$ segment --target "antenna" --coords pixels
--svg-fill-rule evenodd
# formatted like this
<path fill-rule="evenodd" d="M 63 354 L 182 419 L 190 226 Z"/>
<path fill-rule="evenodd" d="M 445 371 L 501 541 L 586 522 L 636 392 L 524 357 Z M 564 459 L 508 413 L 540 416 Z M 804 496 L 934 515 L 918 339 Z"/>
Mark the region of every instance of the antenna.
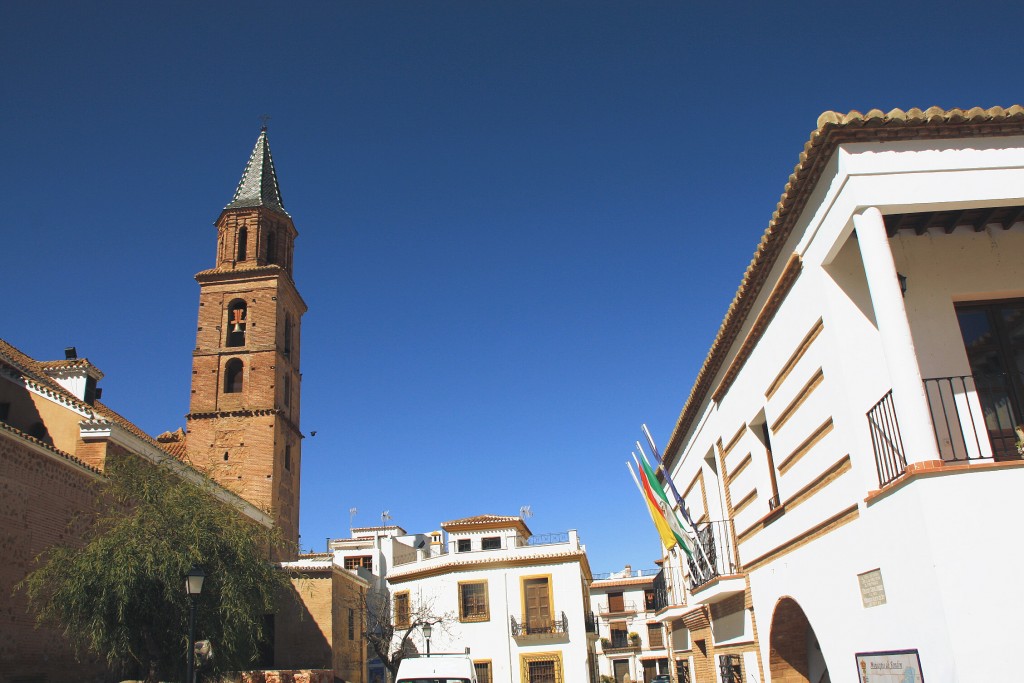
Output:
<path fill-rule="evenodd" d="M 349 510 L 350 520 L 350 530 L 353 528 L 354 524 L 353 525 L 354 519 L 359 510 L 355 507 L 351 507 Z"/>
<path fill-rule="evenodd" d="M 391 520 L 392 518 L 389 510 L 384 510 L 381 514 L 381 518 L 382 524 L 386 525 L 387 521 Z"/>
<path fill-rule="evenodd" d="M 271 120 L 271 116 L 267 114 L 263 114 L 259 116 L 262 126 L 261 130 L 267 130 L 269 120 Z"/>
<path fill-rule="evenodd" d="M 525 519 L 533 516 L 531 505 L 525 505 L 520 507 L 519 514 L 520 518 Z"/>

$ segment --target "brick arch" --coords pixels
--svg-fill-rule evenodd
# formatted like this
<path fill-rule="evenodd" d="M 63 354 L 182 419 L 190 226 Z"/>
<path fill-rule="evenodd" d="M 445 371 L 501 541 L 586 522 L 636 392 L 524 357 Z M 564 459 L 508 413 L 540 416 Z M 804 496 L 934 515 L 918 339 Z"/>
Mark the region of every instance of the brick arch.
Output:
<path fill-rule="evenodd" d="M 827 668 L 816 681 L 810 681 L 810 648 L 817 645 L 816 636 L 802 608 L 793 598 L 784 595 L 776 604 L 771 622 L 770 639 L 769 664 L 772 683 L 816 683 L 829 680 Z"/>

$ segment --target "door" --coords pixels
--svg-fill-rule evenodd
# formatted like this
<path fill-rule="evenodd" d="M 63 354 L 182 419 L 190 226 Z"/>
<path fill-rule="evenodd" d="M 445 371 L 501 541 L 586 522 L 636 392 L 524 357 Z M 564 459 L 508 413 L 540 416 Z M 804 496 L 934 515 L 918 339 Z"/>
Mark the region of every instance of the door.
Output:
<path fill-rule="evenodd" d="M 1024 422 L 1024 301 L 1015 300 L 983 304 L 957 305 L 956 310 L 971 370 L 994 454 L 997 459 L 1011 459 L 1019 457 L 1016 447 L 1018 436 L 1015 429 Z"/>
<path fill-rule="evenodd" d="M 528 634 L 547 633 L 551 631 L 552 625 L 548 578 L 525 579 L 524 586 L 526 609 L 526 626 Z"/>
<path fill-rule="evenodd" d="M 629 664 L 628 660 L 613 660 L 613 674 L 616 683 L 622 683 L 629 675 Z"/>
<path fill-rule="evenodd" d="M 608 594 L 609 608 L 609 613 L 621 613 L 625 611 L 623 592 L 620 592 Z"/>

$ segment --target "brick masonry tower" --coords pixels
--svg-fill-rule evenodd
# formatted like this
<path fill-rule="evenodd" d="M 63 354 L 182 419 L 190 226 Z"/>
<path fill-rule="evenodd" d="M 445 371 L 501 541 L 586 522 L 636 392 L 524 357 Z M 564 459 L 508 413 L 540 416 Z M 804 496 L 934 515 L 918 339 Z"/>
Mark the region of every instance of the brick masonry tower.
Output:
<path fill-rule="evenodd" d="M 300 321 L 307 308 L 292 279 L 292 254 L 297 231 L 283 205 L 265 128 L 263 127 L 233 198 L 217 219 L 216 266 L 195 275 L 200 287 L 199 311 L 188 424 L 187 453 L 193 465 L 207 472 L 213 479 L 274 516 L 289 546 L 288 554 L 296 553 L 298 541 L 301 457 L 300 406 Z"/>

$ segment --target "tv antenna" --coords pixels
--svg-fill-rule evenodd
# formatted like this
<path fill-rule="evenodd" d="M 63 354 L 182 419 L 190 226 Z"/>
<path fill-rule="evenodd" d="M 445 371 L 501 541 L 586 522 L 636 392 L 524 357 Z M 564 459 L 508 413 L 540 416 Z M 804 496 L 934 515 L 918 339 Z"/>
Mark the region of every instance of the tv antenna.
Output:
<path fill-rule="evenodd" d="M 519 514 L 520 518 L 525 520 L 526 519 L 533 516 L 532 507 L 531 505 L 525 505 L 520 507 Z"/>
<path fill-rule="evenodd" d="M 358 508 L 354 507 L 349 508 L 350 522 L 350 531 L 354 526 L 354 518 L 358 512 Z"/>
<path fill-rule="evenodd" d="M 382 524 L 386 525 L 388 521 L 392 520 L 392 517 L 389 510 L 384 510 L 381 514 L 381 518 Z"/>

